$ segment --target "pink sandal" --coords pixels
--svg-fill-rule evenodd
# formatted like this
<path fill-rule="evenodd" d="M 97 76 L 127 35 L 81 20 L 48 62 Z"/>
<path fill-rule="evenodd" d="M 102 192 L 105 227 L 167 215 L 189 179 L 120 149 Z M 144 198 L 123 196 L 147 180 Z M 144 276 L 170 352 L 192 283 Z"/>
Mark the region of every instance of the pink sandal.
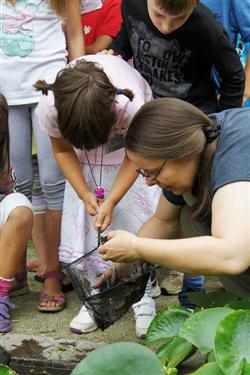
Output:
<path fill-rule="evenodd" d="M 48 295 L 47 293 L 41 292 L 39 297 L 39 301 L 37 307 L 38 310 L 42 312 L 58 312 L 64 309 L 66 305 L 66 303 L 64 295 Z M 43 280 L 43 281 L 49 278 L 53 278 L 61 282 L 62 284 L 63 278 L 62 273 L 58 272 L 50 271 L 52 272 L 47 272 L 45 273 L 41 276 Z M 45 303 L 50 302 L 50 301 L 58 303 L 58 306 L 41 306 L 41 303 Z"/>

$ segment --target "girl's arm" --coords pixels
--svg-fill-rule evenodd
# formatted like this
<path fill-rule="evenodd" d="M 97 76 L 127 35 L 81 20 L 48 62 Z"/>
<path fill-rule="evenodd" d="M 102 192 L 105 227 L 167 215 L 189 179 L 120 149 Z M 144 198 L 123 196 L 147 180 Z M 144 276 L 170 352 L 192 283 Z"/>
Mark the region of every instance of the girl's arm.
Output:
<path fill-rule="evenodd" d="M 85 54 L 84 41 L 84 37 L 82 31 L 81 19 L 80 10 L 80 0 L 66 0 L 66 21 L 65 30 L 67 43 L 68 55 L 68 60 L 71 61 Z"/>
<path fill-rule="evenodd" d="M 102 35 L 97 38 L 94 43 L 85 47 L 86 53 L 87 54 L 95 54 L 105 49 L 112 43 L 113 39 L 111 36 L 107 35 Z"/>
<path fill-rule="evenodd" d="M 135 166 L 129 160 L 126 155 L 120 167 L 119 171 L 113 184 L 110 192 L 106 200 L 102 204 L 99 208 L 98 214 L 94 221 L 94 227 L 103 231 L 107 228 L 111 221 L 112 217 L 112 213 L 114 208 L 119 202 L 136 180 L 138 176 Z"/>
<path fill-rule="evenodd" d="M 84 202 L 88 211 L 91 215 L 95 215 L 97 212 L 98 205 L 94 194 L 89 191 L 86 181 L 83 174 L 82 169 L 77 156 L 75 152 L 73 147 L 65 140 L 61 138 L 50 137 L 55 158 L 59 167 L 64 175 L 71 185 L 80 199 Z"/>
<path fill-rule="evenodd" d="M 110 240 L 99 248 L 104 260 L 109 260 L 121 262 L 133 261 L 141 259 L 170 268 L 194 274 L 225 274 L 234 275 L 239 274 L 246 270 L 250 265 L 250 233 L 249 229 L 250 217 L 250 182 L 236 182 L 220 188 L 214 195 L 212 207 L 212 235 L 185 239 L 177 239 L 169 240 L 142 238 L 137 237 L 129 233 L 121 231 L 111 232 L 109 235 Z"/>

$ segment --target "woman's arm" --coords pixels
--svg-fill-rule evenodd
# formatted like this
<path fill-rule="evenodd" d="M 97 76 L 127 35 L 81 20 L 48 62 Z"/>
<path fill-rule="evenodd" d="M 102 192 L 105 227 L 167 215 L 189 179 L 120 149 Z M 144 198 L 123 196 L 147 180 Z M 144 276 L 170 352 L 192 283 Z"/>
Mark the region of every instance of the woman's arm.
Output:
<path fill-rule="evenodd" d="M 66 21 L 65 30 L 67 43 L 68 55 L 68 60 L 71 61 L 85 54 L 84 41 L 84 37 L 82 31 L 81 19 L 80 10 L 80 0 L 66 0 Z"/>
<path fill-rule="evenodd" d="M 123 231 L 112 232 L 108 237 L 112 239 L 100 247 L 100 253 L 103 254 L 103 259 L 121 262 L 132 261 L 141 259 L 170 268 L 194 274 L 228 274 L 235 275 L 240 273 L 247 269 L 250 265 L 250 233 L 249 229 L 250 217 L 250 182 L 235 182 L 219 189 L 214 196 L 212 207 L 212 235 L 185 239 L 169 240 L 140 238 Z"/>
<path fill-rule="evenodd" d="M 89 191 L 86 181 L 83 174 L 82 169 L 77 156 L 75 152 L 73 147 L 65 140 L 61 138 L 50 137 L 55 158 L 59 167 L 64 175 L 71 185 L 80 199 L 84 201 L 86 208 L 91 215 L 96 215 L 98 206 L 94 194 Z"/>

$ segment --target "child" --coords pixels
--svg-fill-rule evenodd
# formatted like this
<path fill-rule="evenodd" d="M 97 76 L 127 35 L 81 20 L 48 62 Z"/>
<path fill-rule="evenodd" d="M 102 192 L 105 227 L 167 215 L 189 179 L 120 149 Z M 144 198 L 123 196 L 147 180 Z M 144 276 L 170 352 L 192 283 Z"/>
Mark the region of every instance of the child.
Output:
<path fill-rule="evenodd" d="M 1 73 L 1 89 L 9 104 L 10 150 L 10 156 L 16 174 L 19 191 L 31 199 L 33 181 L 32 160 L 32 132 L 34 132 L 38 158 L 40 178 L 47 208 L 44 216 L 43 229 L 44 246 L 37 247 L 38 252 L 47 251 L 47 264 L 39 264 L 39 271 L 43 274 L 44 288 L 37 308 L 55 312 L 60 310 L 64 307 L 65 303 L 61 290 L 61 281 L 60 266 L 58 258 L 58 248 L 60 241 L 60 229 L 65 181 L 55 162 L 48 137 L 38 128 L 35 110 L 40 96 L 34 89 L 32 85 L 41 75 L 50 80 L 54 79 L 56 72 L 67 64 L 67 55 L 70 60 L 84 54 L 84 49 L 81 28 L 81 21 L 79 11 L 79 0 L 7 0 L 1 2 L 0 12 L 1 22 L 0 28 L 2 40 L 0 52 L 2 66 Z M 16 276 L 18 289 L 20 294 L 27 290 L 27 278 L 25 270 L 25 255 L 20 265 Z M 64 25 L 65 33 L 61 30 Z M 66 40 L 68 51 L 66 50 Z"/>
<path fill-rule="evenodd" d="M 93 227 L 91 216 L 95 216 L 100 208 L 106 204 L 112 184 L 118 174 L 115 184 L 119 190 L 112 203 L 112 208 L 105 217 L 105 226 L 109 225 L 114 208 L 112 228 L 128 228 L 136 232 L 144 218 L 149 216 L 155 207 L 155 202 L 159 192 L 158 188 L 147 190 L 141 178 L 137 179 L 138 176 L 133 165 L 124 158 L 123 137 L 129 126 L 131 119 L 142 104 L 152 99 L 152 93 L 149 86 L 136 70 L 117 57 L 98 55 L 89 55 L 82 61 L 72 63 L 65 69 L 59 72 L 54 83 L 50 85 L 43 81 L 38 82 L 35 86 L 46 94 L 41 98 L 37 111 L 40 127 L 46 131 L 50 136 L 56 160 L 68 181 L 66 185 L 61 232 L 60 258 L 61 262 L 70 263 L 97 246 L 97 233 Z M 97 328 L 84 306 L 77 317 L 72 320 L 70 327 L 73 332 L 82 333 L 89 333 Z M 97 194 L 101 191 L 100 187 L 105 189 L 105 200 Z M 134 182 L 136 182 L 121 202 L 119 202 Z M 150 322 L 154 316 L 150 315 Z"/>
<path fill-rule="evenodd" d="M 173 97 L 180 98 L 193 104 L 208 113 L 241 106 L 244 87 L 244 73 L 238 56 L 229 41 L 224 29 L 214 18 L 210 11 L 196 0 L 140 0 L 136 1 L 130 0 L 123 0 L 122 5 L 123 22 L 121 30 L 110 47 L 116 54 L 120 54 L 126 61 L 132 57 L 135 67 L 149 83 L 155 97 Z M 214 65 L 220 74 L 222 79 L 221 97 L 218 104 L 214 85 L 210 78 L 212 65 Z"/>
<path fill-rule="evenodd" d="M 240 55 L 242 63 L 245 68 L 246 77 L 244 94 L 243 101 L 245 105 L 247 100 L 250 96 L 250 52 L 249 48 L 250 40 L 250 0 L 239 1 L 235 0 L 202 0 L 202 3 L 208 7 L 213 13 L 216 19 L 221 22 L 228 33 L 230 39 L 235 49 L 238 46 L 237 50 Z M 240 37 L 240 43 L 238 44 L 238 40 Z M 239 44 L 241 47 L 239 48 Z"/>
<path fill-rule="evenodd" d="M 101 51 L 109 46 L 110 44 L 116 36 L 120 29 L 122 20 L 120 6 L 121 8 L 121 0 L 81 0 L 81 18 L 84 37 L 85 48 L 86 54 L 94 54 Z"/>
<path fill-rule="evenodd" d="M 25 252 L 27 244 L 31 234 L 32 222 L 32 207 L 30 202 L 24 195 L 14 192 L 14 188 L 11 169 L 9 159 L 9 142 L 8 119 L 8 108 L 6 100 L 4 96 L 0 93 L 0 244 L 1 242 L 0 251 L 0 333 L 5 333 L 10 331 L 12 327 L 9 311 L 15 307 L 11 302 L 8 295 L 19 263 L 22 256 Z"/>

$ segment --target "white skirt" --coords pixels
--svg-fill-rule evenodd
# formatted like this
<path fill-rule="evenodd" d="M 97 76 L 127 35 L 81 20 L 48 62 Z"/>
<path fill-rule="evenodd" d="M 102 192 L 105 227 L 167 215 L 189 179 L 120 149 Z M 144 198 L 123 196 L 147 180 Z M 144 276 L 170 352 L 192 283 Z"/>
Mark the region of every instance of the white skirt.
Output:
<path fill-rule="evenodd" d="M 92 222 L 93 218 L 88 214 L 83 203 L 67 181 L 65 189 L 64 203 L 62 219 L 61 234 L 61 243 L 59 249 L 59 257 L 61 262 L 66 263 L 70 263 L 93 249 L 97 246 L 97 233 L 93 226 Z M 136 233 L 143 223 L 152 216 L 155 211 L 161 191 L 161 189 L 157 186 L 148 187 L 143 179 L 140 175 L 134 184 L 115 208 L 113 212 L 112 222 L 107 231 L 120 229 Z M 104 165 L 102 168 L 102 186 L 105 190 L 106 197 L 112 186 L 120 166 L 120 164 L 115 165 Z M 95 191 L 95 185 L 88 165 L 84 165 L 83 168 L 85 179 L 90 190 Z M 92 170 L 98 185 L 100 177 L 100 165 L 92 165 Z"/>

